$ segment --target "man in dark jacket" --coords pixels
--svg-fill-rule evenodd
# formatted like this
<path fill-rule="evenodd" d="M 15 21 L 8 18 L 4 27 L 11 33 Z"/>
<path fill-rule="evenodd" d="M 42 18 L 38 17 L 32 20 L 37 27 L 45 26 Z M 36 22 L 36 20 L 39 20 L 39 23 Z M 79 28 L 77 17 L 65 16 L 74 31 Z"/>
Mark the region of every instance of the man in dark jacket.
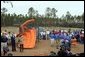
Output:
<path fill-rule="evenodd" d="M 61 51 L 58 51 L 57 55 L 60 56 L 67 56 L 67 51 L 66 53 L 65 47 L 61 47 L 60 50 Z"/>
<path fill-rule="evenodd" d="M 72 56 L 73 55 L 70 48 L 68 48 L 66 49 L 67 55 L 68 56 Z"/>
<path fill-rule="evenodd" d="M 14 34 L 12 34 L 11 41 L 12 47 L 12 51 L 16 51 L 16 47 L 15 38 Z"/>

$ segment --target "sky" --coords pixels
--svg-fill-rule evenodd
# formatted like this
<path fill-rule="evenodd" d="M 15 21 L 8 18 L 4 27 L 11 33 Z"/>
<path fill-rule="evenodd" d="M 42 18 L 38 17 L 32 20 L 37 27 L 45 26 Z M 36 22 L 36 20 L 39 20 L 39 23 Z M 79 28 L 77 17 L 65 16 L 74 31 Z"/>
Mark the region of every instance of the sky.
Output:
<path fill-rule="evenodd" d="M 42 15 L 43 14 L 44 14 L 47 7 L 54 8 L 59 11 L 55 14 L 59 17 L 61 17 L 63 14 L 66 15 L 66 12 L 69 11 L 73 17 L 75 15 L 79 16 L 77 15 L 82 15 L 84 12 L 84 1 L 11 1 L 13 4 L 13 8 L 12 8 L 10 3 L 3 3 L 1 0 L 1 8 L 5 7 L 6 9 L 7 7 L 8 11 L 7 13 L 13 14 L 14 13 L 18 14 L 16 15 L 20 14 L 24 15 L 27 14 L 29 8 L 32 7 L 36 10 L 38 10 L 38 13 Z"/>

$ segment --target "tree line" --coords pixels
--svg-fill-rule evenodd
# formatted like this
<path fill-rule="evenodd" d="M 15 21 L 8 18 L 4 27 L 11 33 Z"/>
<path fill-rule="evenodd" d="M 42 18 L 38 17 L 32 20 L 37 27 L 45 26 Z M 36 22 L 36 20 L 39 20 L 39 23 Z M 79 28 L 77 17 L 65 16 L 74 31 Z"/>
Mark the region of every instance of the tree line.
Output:
<path fill-rule="evenodd" d="M 83 28 L 84 26 L 84 13 L 81 14 L 83 15 L 77 15 L 79 16 L 74 15 L 76 16 L 72 16 L 69 11 L 67 11 L 65 16 L 63 13 L 62 17 L 59 18 L 57 15 L 58 10 L 57 10 L 54 8 L 47 7 L 44 14 L 42 15 L 38 13 L 38 10 L 36 10 L 32 7 L 31 6 L 28 10 L 27 14 L 23 15 L 21 14 L 17 15 L 16 13 L 12 14 L 8 13 L 8 14 L 5 12 L 9 11 L 5 8 L 2 8 L 1 11 L 1 26 L 19 26 L 24 22 L 29 19 L 34 18 L 35 20 L 35 22 L 29 25 L 33 26 L 31 25 L 38 26 L 57 26 L 60 27 L 58 26 L 67 27 L 79 27 Z"/>

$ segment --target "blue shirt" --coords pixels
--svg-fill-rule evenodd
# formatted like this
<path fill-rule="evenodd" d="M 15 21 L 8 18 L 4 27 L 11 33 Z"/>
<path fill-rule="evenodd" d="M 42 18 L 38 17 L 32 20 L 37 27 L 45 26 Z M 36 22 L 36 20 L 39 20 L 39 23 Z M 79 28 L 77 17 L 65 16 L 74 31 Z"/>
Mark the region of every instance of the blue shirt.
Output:
<path fill-rule="evenodd" d="M 63 38 L 63 34 L 59 34 L 58 36 L 61 40 Z"/>
<path fill-rule="evenodd" d="M 61 37 L 62 36 L 58 34 L 54 35 L 56 36 L 56 39 L 60 39 Z"/>
<path fill-rule="evenodd" d="M 49 36 L 52 40 L 54 38 L 54 34 L 49 34 Z"/>
<path fill-rule="evenodd" d="M 63 34 L 61 34 L 61 39 L 65 39 L 67 37 Z"/>
<path fill-rule="evenodd" d="M 66 39 L 70 41 L 71 39 L 72 38 L 68 35 L 67 37 L 66 35 Z"/>

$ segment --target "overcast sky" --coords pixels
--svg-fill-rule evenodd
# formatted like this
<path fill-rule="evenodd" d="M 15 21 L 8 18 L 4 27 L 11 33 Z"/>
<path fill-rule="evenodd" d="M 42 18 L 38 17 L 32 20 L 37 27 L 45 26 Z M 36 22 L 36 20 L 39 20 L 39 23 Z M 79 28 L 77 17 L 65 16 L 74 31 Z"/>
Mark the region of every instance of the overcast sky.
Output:
<path fill-rule="evenodd" d="M 10 4 L 11 3 L 3 3 L 1 0 L 1 8 L 4 7 L 6 7 L 8 10 L 8 12 L 6 12 L 11 14 L 14 13 L 19 14 L 23 14 L 23 15 L 27 14 L 29 8 L 32 7 L 36 10 L 38 10 L 39 14 L 44 14 L 47 7 L 54 8 L 59 11 L 55 14 L 59 17 L 60 17 L 64 14 L 65 15 L 68 10 L 71 14 L 71 15 L 75 16 L 73 15 L 81 15 L 84 11 L 84 1 L 11 1 L 13 4 L 13 9 Z"/>

